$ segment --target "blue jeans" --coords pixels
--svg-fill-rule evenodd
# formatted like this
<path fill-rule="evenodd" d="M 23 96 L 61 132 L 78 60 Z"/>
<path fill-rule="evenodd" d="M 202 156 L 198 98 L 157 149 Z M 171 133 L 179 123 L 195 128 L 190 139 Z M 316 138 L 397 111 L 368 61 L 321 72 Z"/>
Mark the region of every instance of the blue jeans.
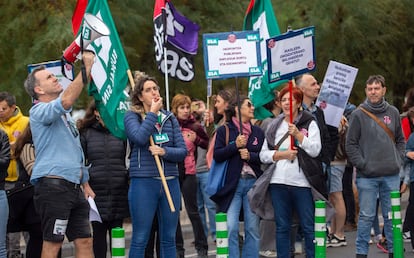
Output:
<path fill-rule="evenodd" d="M 227 222 L 229 238 L 229 257 L 240 257 L 239 242 L 239 217 L 241 209 L 243 206 L 244 221 L 245 239 L 242 251 L 242 258 L 259 258 L 259 217 L 252 212 L 248 200 L 247 193 L 252 187 L 256 180 L 254 177 L 249 179 L 240 179 L 237 186 L 235 194 L 227 211 Z"/>
<path fill-rule="evenodd" d="M 357 230 L 356 247 L 356 253 L 365 255 L 368 254 L 369 248 L 370 233 L 376 214 L 377 195 L 378 196 L 381 204 L 381 209 L 384 221 L 384 231 L 387 241 L 387 246 L 390 253 L 393 253 L 393 243 L 392 222 L 388 215 L 391 210 L 391 204 L 390 191 L 399 191 L 399 183 L 400 181 L 398 173 L 397 175 L 381 177 L 367 178 L 358 177 L 356 181 L 359 197 L 359 202 L 360 210 Z"/>
<path fill-rule="evenodd" d="M 198 185 L 197 192 L 197 202 L 198 210 L 201 220 L 203 224 L 205 235 L 208 236 L 208 230 L 206 217 L 205 208 L 207 208 L 209 224 L 209 229 L 213 240 L 216 240 L 216 225 L 215 221 L 216 207 L 214 202 L 210 198 L 208 194 L 204 190 L 206 186 L 208 177 L 208 171 L 204 172 L 197 172 L 196 176 Z"/>
<path fill-rule="evenodd" d="M 290 257 L 291 237 L 291 229 L 293 213 L 294 209 L 298 215 L 305 241 L 306 258 L 315 258 L 315 252 L 313 240 L 314 240 L 314 203 L 311 188 L 291 186 L 282 184 L 270 184 L 270 190 L 272 202 L 274 209 L 276 228 L 276 243 L 277 257 L 287 258 Z"/>
<path fill-rule="evenodd" d="M 179 218 L 180 202 L 181 195 L 178 177 L 166 181 L 175 207 L 175 212 L 171 212 L 165 192 L 160 179 L 150 178 L 131 178 L 131 181 L 128 196 L 133 230 L 129 255 L 130 258 L 139 258 L 144 257 L 145 250 L 150 234 L 153 219 L 156 213 L 158 221 L 160 238 L 160 254 L 161 258 L 170 258 L 176 256 L 175 236 Z"/>
<path fill-rule="evenodd" d="M 9 209 L 8 202 L 6 194 L 4 190 L 0 190 L 0 258 L 7 257 L 6 242 L 7 225 L 9 213 Z"/>

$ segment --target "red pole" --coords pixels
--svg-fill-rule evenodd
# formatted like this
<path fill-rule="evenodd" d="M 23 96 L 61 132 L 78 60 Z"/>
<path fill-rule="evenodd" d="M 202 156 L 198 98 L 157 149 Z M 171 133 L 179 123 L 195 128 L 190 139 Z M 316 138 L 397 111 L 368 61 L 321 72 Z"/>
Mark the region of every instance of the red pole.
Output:
<path fill-rule="evenodd" d="M 293 111 L 292 102 L 293 98 L 292 94 L 293 86 L 293 78 L 290 82 L 289 80 L 289 102 L 290 106 L 289 115 L 289 120 L 292 125 L 293 122 Z M 291 140 L 290 143 L 292 144 L 290 144 L 292 151 L 294 148 L 294 138 L 291 134 L 290 139 Z"/>

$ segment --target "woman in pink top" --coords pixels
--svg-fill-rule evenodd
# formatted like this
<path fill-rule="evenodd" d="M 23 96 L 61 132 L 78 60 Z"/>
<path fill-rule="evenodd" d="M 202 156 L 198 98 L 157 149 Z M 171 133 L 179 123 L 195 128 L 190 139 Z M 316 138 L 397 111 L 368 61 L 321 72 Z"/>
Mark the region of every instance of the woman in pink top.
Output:
<path fill-rule="evenodd" d="M 181 189 L 183 196 L 187 213 L 191 222 L 195 239 L 195 247 L 199 257 L 203 257 L 207 258 L 207 252 L 208 248 L 207 237 L 204 231 L 203 225 L 198 212 L 197 201 L 197 184 L 195 164 L 196 159 L 195 154 L 198 146 L 207 149 L 209 138 L 201 124 L 195 120 L 191 113 L 191 101 L 190 97 L 182 94 L 177 94 L 172 101 L 171 110 L 178 120 L 183 137 L 187 148 L 187 155 L 184 161 L 184 164 L 179 166 Z"/>

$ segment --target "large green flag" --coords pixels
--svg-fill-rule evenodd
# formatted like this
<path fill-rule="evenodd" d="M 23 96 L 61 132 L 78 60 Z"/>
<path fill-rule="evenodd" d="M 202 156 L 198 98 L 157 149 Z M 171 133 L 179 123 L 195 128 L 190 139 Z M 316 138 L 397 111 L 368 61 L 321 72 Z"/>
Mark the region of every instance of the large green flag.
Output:
<path fill-rule="evenodd" d="M 245 14 L 243 29 L 246 30 L 259 30 L 261 43 L 260 47 L 261 49 L 261 55 L 263 75 L 258 77 L 250 77 L 249 82 L 249 97 L 252 101 L 255 107 L 255 118 L 261 120 L 272 116 L 271 112 L 265 109 L 263 105 L 268 103 L 273 100 L 275 96 L 273 92 L 277 87 L 286 82 L 284 81 L 273 83 L 268 83 L 268 73 L 266 49 L 266 41 L 268 38 L 276 36 L 280 34 L 279 28 L 273 9 L 272 5 L 270 0 L 251 0 Z"/>
<path fill-rule="evenodd" d="M 85 13 L 89 13 L 98 17 L 106 24 L 110 31 L 110 35 L 100 37 L 87 47 L 96 53 L 96 60 L 91 72 L 92 77 L 92 81 L 89 86 L 89 94 L 94 97 L 97 107 L 106 126 L 114 136 L 122 139 L 126 139 L 123 118 L 129 106 L 129 98 L 126 89 L 128 78 L 127 72 L 129 68 L 121 43 L 106 0 L 88 0 Z M 73 17 L 83 17 L 82 13 L 75 13 L 78 11 L 82 12 L 82 8 L 77 7 Z M 87 2 L 84 0 L 79 0 L 79 2 Z"/>

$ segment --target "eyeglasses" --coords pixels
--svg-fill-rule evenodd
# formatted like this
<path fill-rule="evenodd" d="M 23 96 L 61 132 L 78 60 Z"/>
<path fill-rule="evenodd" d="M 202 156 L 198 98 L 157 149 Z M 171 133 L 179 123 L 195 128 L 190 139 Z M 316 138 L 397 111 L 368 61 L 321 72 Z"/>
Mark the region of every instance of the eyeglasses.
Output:
<path fill-rule="evenodd" d="M 152 86 L 154 87 L 149 87 L 143 90 L 144 93 L 149 93 L 153 91 L 159 91 L 160 90 L 159 86 Z"/>
<path fill-rule="evenodd" d="M 247 101 L 246 104 L 248 108 L 251 108 L 255 106 L 249 101 Z"/>

